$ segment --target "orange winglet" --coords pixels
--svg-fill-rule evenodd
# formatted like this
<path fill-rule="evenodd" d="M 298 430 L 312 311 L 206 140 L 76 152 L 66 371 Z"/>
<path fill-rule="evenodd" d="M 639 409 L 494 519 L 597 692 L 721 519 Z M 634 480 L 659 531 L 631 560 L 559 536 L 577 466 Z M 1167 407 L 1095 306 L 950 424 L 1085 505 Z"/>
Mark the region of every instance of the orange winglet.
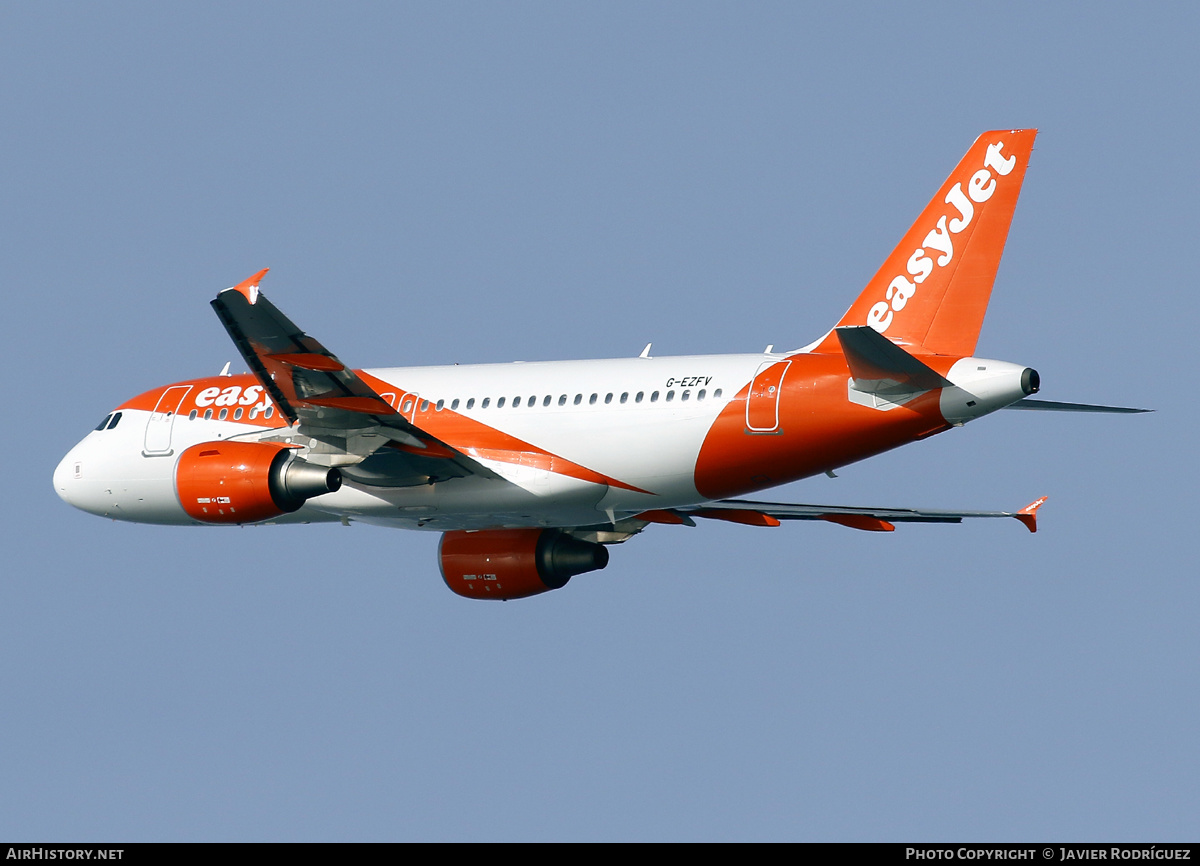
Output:
<path fill-rule="evenodd" d="M 1038 509 L 1047 501 L 1048 497 L 1043 496 L 1026 506 L 1013 516 L 1025 525 L 1031 533 L 1036 533 L 1037 529 L 1036 522 L 1036 517 Z"/>
<path fill-rule="evenodd" d="M 270 268 L 265 268 L 246 280 L 229 289 L 243 294 L 252 306 L 256 301 L 258 296 L 258 287 L 260 282 L 268 272 Z"/>
<path fill-rule="evenodd" d="M 895 530 L 895 526 L 887 521 L 868 515 L 854 514 L 824 514 L 819 517 L 826 521 L 851 528 L 866 531 L 890 532 Z"/>
<path fill-rule="evenodd" d="M 657 509 L 651 509 L 635 515 L 635 519 L 651 523 L 670 525 L 684 525 L 685 521 L 682 516 L 672 511 Z"/>
<path fill-rule="evenodd" d="M 319 372 L 339 372 L 345 369 L 343 364 L 333 357 L 314 353 L 304 353 L 300 354 L 274 354 L 267 357 L 296 367 Z"/>
<path fill-rule="evenodd" d="M 772 527 L 776 527 L 781 525 L 779 520 L 771 516 L 761 512 L 743 509 L 704 509 L 690 513 L 697 517 L 720 520 L 746 525 Z"/>

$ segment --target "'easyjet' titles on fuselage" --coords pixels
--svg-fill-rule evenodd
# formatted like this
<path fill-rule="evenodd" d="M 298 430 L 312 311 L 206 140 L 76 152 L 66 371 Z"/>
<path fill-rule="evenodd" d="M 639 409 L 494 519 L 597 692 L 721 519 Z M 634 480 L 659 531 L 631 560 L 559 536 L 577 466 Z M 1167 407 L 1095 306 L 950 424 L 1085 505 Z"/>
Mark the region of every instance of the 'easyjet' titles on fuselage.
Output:
<path fill-rule="evenodd" d="M 248 406 L 252 405 L 263 396 L 263 389 L 261 385 L 253 385 L 243 389 L 239 386 L 230 386 L 223 389 L 218 387 L 209 387 L 202 390 L 195 396 L 195 406 L 203 408 L 211 405 L 226 407 L 237 405 Z M 265 400 L 262 407 L 264 410 L 268 404 Z"/>

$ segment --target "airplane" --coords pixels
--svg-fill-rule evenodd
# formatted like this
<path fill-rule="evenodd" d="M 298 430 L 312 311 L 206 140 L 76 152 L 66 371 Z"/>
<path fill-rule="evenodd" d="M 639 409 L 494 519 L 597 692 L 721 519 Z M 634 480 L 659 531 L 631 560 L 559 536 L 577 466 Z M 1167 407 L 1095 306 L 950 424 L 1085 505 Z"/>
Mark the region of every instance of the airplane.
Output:
<path fill-rule="evenodd" d="M 63 458 L 53 474 L 54 489 L 71 506 L 116 520 L 175 525 L 354 522 L 442 532 L 438 555 L 443 580 L 452 591 L 467 598 L 509 600 L 562 588 L 572 577 L 606 567 L 610 548 L 654 525 L 695 525 L 706 519 L 769 528 L 790 520 L 821 520 L 864 531 L 892 531 L 898 523 L 958 523 L 967 518 L 1014 517 L 1033 533 L 1043 497 L 1016 511 L 959 511 L 774 503 L 745 498 L 767 488 L 824 473 L 950 429 L 1004 408 L 1134 413 L 1146 410 L 1033 400 L 1041 377 L 1028 366 L 973 356 L 1037 129 L 987 131 L 977 139 L 841 320 L 819 340 L 793 351 L 655 358 L 649 344 L 637 358 L 353 370 L 277 309 L 259 289 L 266 270 L 218 294 L 211 304 L 250 370 L 158 386 L 121 404 Z"/>

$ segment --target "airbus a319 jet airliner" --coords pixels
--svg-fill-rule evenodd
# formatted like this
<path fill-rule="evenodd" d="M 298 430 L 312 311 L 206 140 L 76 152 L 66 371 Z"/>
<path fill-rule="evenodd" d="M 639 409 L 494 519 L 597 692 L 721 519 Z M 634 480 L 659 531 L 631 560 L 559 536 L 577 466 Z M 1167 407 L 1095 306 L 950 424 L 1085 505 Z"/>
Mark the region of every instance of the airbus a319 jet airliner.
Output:
<path fill-rule="evenodd" d="M 973 145 L 837 326 L 811 345 L 793 351 L 743 355 L 650 357 L 604 360 L 353 370 L 291 322 L 258 289 L 266 270 L 221 293 L 211 303 L 252 373 L 189 380 L 156 388 L 123 403 L 66 455 L 53 474 L 56 493 L 79 509 L 118 520 L 181 525 L 354 521 L 443 532 L 439 553 L 442 576 L 452 591 L 471 598 L 513 599 L 563 587 L 572 576 L 607 566 L 609 545 L 626 541 L 653 523 L 695 526 L 697 520 L 722 520 L 753 526 L 778 526 L 782 520 L 824 520 L 859 530 L 890 531 L 899 522 L 960 522 L 963 518 L 1014 517 L 1034 532 L 1040 499 L 1015 512 L 965 512 L 770 503 L 742 498 L 767 488 L 822 473 L 933 435 L 1006 407 L 1090 411 L 1139 411 L 1029 400 L 1039 388 L 1038 372 L 1018 364 L 972 357 L 1037 130 L 985 132 Z"/>

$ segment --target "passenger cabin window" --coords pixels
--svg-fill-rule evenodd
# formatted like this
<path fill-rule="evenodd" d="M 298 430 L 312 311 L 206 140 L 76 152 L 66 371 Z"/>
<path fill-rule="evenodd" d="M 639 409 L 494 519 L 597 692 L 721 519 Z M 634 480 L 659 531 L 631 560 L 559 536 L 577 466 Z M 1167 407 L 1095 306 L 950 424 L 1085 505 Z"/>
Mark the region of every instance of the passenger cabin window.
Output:
<path fill-rule="evenodd" d="M 667 402 L 673 401 L 675 394 L 674 390 L 668 390 L 666 397 Z"/>
<path fill-rule="evenodd" d="M 589 405 L 593 405 L 597 402 L 598 396 L 595 392 L 589 397 Z"/>
<path fill-rule="evenodd" d="M 627 401 L 629 396 L 628 392 L 623 392 L 620 397 L 620 403 L 624 405 Z"/>
<path fill-rule="evenodd" d="M 714 395 L 714 399 L 717 399 L 721 398 L 722 394 L 722 389 L 719 388 L 714 391 L 713 397 Z"/>
<path fill-rule="evenodd" d="M 454 398 L 451 404 L 451 410 L 457 410 L 459 406 L 459 398 Z"/>
<path fill-rule="evenodd" d="M 546 395 L 543 399 L 543 407 L 547 407 L 550 406 L 552 399 L 552 395 Z"/>
<path fill-rule="evenodd" d="M 488 408 L 490 403 L 490 397 L 485 397 L 482 401 L 481 406 L 482 410 Z"/>
<path fill-rule="evenodd" d="M 687 401 L 690 396 L 690 390 L 683 390 L 681 393 L 681 401 Z"/>
<path fill-rule="evenodd" d="M 659 395 L 659 391 L 655 391 L 651 393 L 650 402 L 657 402 Z"/>
<path fill-rule="evenodd" d="M 420 411 L 423 413 L 428 411 L 430 404 L 429 400 L 422 400 L 420 404 Z"/>
<path fill-rule="evenodd" d="M 582 401 L 582 394 L 576 394 L 573 402 L 575 406 L 576 405 L 580 405 Z"/>
<path fill-rule="evenodd" d="M 568 395 L 564 394 L 559 396 L 558 403 L 559 406 L 565 406 L 567 402 L 567 396 Z"/>
<path fill-rule="evenodd" d="M 512 404 L 513 408 L 518 408 L 521 404 L 521 398 L 522 397 L 518 396 L 513 398 L 513 402 Z"/>
<path fill-rule="evenodd" d="M 274 406 L 268 406 L 264 414 L 264 418 L 268 419 L 272 418 L 274 414 Z M 206 411 L 206 418 L 210 414 Z"/>
<path fill-rule="evenodd" d="M 243 415 L 243 411 L 244 411 L 242 407 L 238 407 L 235 411 L 233 416 L 235 420 L 240 420 Z"/>
<path fill-rule="evenodd" d="M 706 393 L 706 389 L 700 389 L 697 394 L 697 399 L 701 401 L 705 400 Z"/>
<path fill-rule="evenodd" d="M 198 409 L 192 409 L 188 416 L 189 420 L 195 420 L 198 415 Z"/>
<path fill-rule="evenodd" d="M 228 414 L 228 408 L 223 408 L 219 411 L 218 419 L 223 421 L 227 418 Z"/>
<path fill-rule="evenodd" d="M 640 391 L 636 394 L 635 401 L 637 404 L 643 402 L 644 392 Z"/>
<path fill-rule="evenodd" d="M 606 394 L 604 402 L 609 405 L 612 401 L 613 395 L 611 392 Z"/>
<path fill-rule="evenodd" d="M 213 416 L 213 410 L 210 408 L 205 410 L 204 415 L 204 420 L 211 420 Z M 268 408 L 268 418 L 270 411 Z"/>
<path fill-rule="evenodd" d="M 414 401 L 410 399 L 404 400 L 402 411 L 406 414 L 412 410 Z"/>
<path fill-rule="evenodd" d="M 503 408 L 505 404 L 506 398 L 501 396 L 497 401 L 497 408 Z"/>
<path fill-rule="evenodd" d="M 445 399 L 439 399 L 435 405 L 435 410 L 441 412 L 445 405 Z"/>

